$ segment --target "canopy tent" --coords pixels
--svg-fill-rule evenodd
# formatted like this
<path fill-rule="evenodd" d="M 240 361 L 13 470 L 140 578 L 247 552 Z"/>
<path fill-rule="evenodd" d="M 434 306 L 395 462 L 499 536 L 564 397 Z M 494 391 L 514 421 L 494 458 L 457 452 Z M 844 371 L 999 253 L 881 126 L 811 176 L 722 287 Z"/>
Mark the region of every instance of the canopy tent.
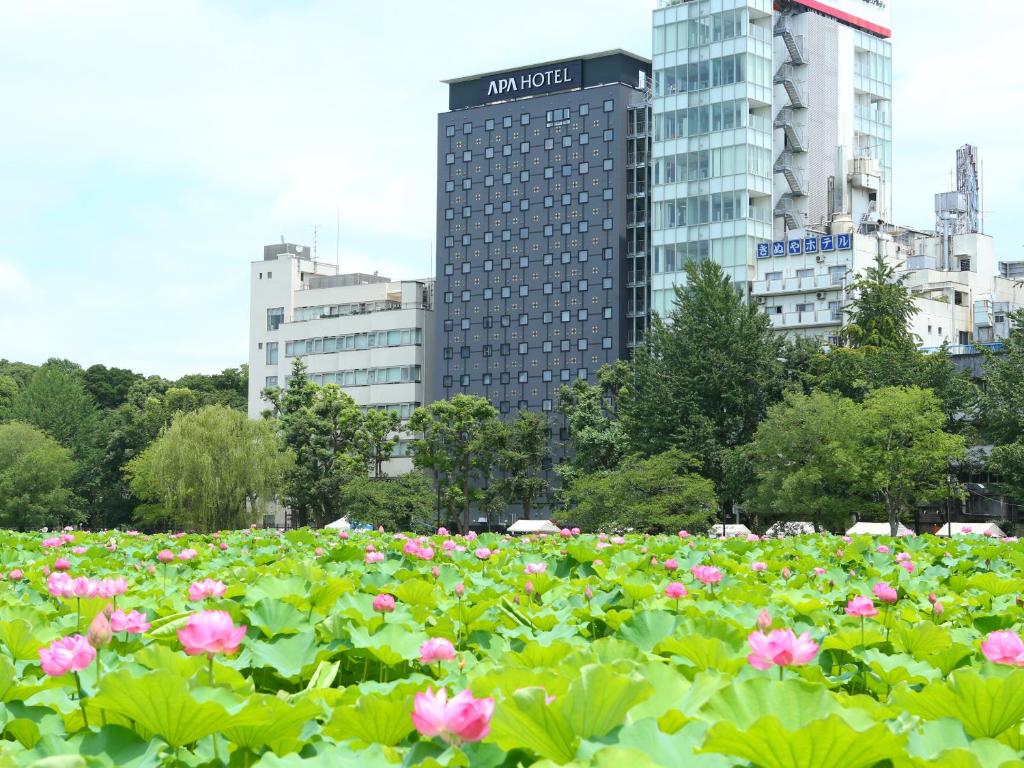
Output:
<path fill-rule="evenodd" d="M 507 528 L 507 533 L 520 534 L 534 534 L 539 533 L 558 534 L 560 531 L 559 527 L 549 520 L 518 519 Z"/>
<path fill-rule="evenodd" d="M 738 537 L 745 537 L 751 535 L 751 530 L 746 526 L 742 524 L 728 524 L 724 525 L 718 524 L 711 527 L 708 532 L 708 537 L 723 537 L 727 538 Z"/>
<path fill-rule="evenodd" d="M 342 530 L 348 530 L 352 527 L 346 518 L 342 517 L 337 520 L 326 525 L 325 528 L 329 529 Z"/>
<path fill-rule="evenodd" d="M 887 536 L 891 535 L 891 531 L 889 523 L 868 522 L 861 521 L 852 526 L 846 533 L 848 535 L 864 535 Z M 897 536 L 910 536 L 914 535 L 913 531 L 902 524 L 899 524 L 897 530 Z"/>
<path fill-rule="evenodd" d="M 804 521 L 778 521 L 768 528 L 765 535 L 772 538 L 810 534 L 815 534 L 814 526 L 812 523 Z"/>
<path fill-rule="evenodd" d="M 942 526 L 934 535 L 941 536 L 977 534 L 1002 538 L 1006 535 L 995 523 L 988 522 L 976 523 L 954 523 L 942 524 Z"/>

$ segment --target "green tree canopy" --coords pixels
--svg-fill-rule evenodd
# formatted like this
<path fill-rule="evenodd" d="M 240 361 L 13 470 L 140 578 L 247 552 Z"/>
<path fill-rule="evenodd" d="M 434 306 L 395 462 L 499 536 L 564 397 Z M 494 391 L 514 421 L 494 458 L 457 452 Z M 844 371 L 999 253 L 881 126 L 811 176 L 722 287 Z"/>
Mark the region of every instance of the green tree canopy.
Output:
<path fill-rule="evenodd" d="M 648 458 L 633 456 L 624 459 L 616 469 L 578 476 L 572 486 L 565 492 L 568 518 L 585 531 L 607 531 L 632 529 L 653 533 L 666 533 L 685 528 L 703 531 L 708 528 L 717 513 L 718 505 L 714 484 L 696 473 L 700 463 L 675 448 Z"/>
<path fill-rule="evenodd" d="M 272 424 L 265 421 L 253 421 L 237 410 L 222 406 L 207 406 L 196 412 L 179 414 L 168 428 L 141 454 L 129 463 L 127 469 L 134 493 L 155 504 L 141 509 L 142 522 L 152 525 L 167 525 L 177 529 L 200 532 L 244 527 L 256 520 L 264 502 L 278 492 L 291 456 L 282 450 Z"/>
<path fill-rule="evenodd" d="M 264 395 L 273 405 L 272 415 L 284 445 L 294 455 L 294 462 L 285 475 L 284 497 L 298 525 L 325 525 L 341 517 L 344 513 L 341 496 L 344 485 L 355 477 L 366 473 L 365 455 L 360 451 L 360 438 L 363 428 L 363 414 L 352 398 L 335 385 L 320 386 L 311 381 L 306 374 L 306 366 L 300 358 L 295 358 L 289 383 L 286 389 L 271 388 L 264 391 Z"/>
<path fill-rule="evenodd" d="M 523 518 L 529 519 L 536 504 L 548 490 L 549 486 L 542 473 L 542 467 L 550 458 L 549 435 L 549 423 L 543 415 L 523 410 L 515 420 L 508 423 L 496 422 L 493 437 L 495 456 L 495 467 L 500 474 L 494 484 L 498 495 L 508 503 L 517 503 L 521 506 Z"/>
<path fill-rule="evenodd" d="M 494 463 L 494 448 L 489 439 L 498 416 L 497 410 L 483 397 L 460 394 L 446 400 L 440 400 L 415 410 L 409 422 L 409 430 L 422 436 L 413 443 L 414 464 L 419 468 L 431 474 L 435 487 L 435 492 L 444 504 L 450 515 L 457 518 L 461 533 L 469 532 L 471 505 L 484 499 Z"/>
<path fill-rule="evenodd" d="M 620 361 L 613 366 L 603 366 L 599 374 L 599 384 L 591 384 L 584 380 L 578 379 L 560 389 L 558 396 L 558 408 L 565 415 L 571 449 L 567 460 L 557 465 L 556 470 L 563 487 L 568 487 L 578 474 L 615 469 L 628 451 L 628 438 L 614 410 L 616 394 L 624 385 L 621 380 L 632 375 L 625 363 Z"/>
<path fill-rule="evenodd" d="M 851 455 L 858 407 L 853 401 L 830 393 L 815 392 L 809 395 L 789 393 L 783 402 L 772 407 L 758 428 L 752 443 L 743 447 L 755 480 L 747 479 L 745 500 L 748 512 L 756 515 L 765 524 L 775 520 L 812 522 L 817 530 L 844 531 L 855 512 L 863 510 L 870 497 L 859 496 L 855 489 L 848 460 Z"/>
<path fill-rule="evenodd" d="M 905 285 L 905 276 L 898 276 L 895 267 L 887 263 L 880 254 L 875 257 L 874 265 L 869 267 L 851 283 L 850 287 L 853 297 L 845 311 L 848 316 L 847 323 L 840 333 L 853 347 L 894 345 L 914 347 L 918 341 L 910 329 L 913 316 L 919 311 L 909 290 Z"/>
<path fill-rule="evenodd" d="M 359 450 L 375 480 L 384 476 L 383 464 L 390 459 L 398 442 L 397 431 L 401 424 L 401 417 L 394 410 L 372 409 L 364 414 L 358 438 Z"/>
<path fill-rule="evenodd" d="M 414 531 L 418 533 L 429 533 L 434 530 L 435 510 L 435 495 L 430 481 L 422 472 L 414 471 L 394 477 L 371 478 L 366 475 L 355 476 L 342 488 L 341 499 L 346 518 L 353 523 L 364 523 L 376 528 L 382 526 L 387 530 L 398 531 Z"/>
<path fill-rule="evenodd" d="M 899 525 L 917 505 L 948 498 L 946 476 L 953 462 L 962 461 L 966 453 L 965 438 L 943 431 L 946 419 L 938 399 L 931 391 L 913 387 L 891 387 L 877 390 L 866 398 L 854 421 L 853 439 L 844 461 L 850 466 L 855 488 L 860 495 L 876 499 L 884 510 L 894 537 Z"/>
<path fill-rule="evenodd" d="M 133 385 L 142 380 L 142 376 L 128 369 L 113 367 L 108 368 L 100 363 L 89 367 L 83 373 L 83 383 L 96 405 L 102 409 L 111 410 L 124 403 Z"/>
<path fill-rule="evenodd" d="M 19 386 L 17 381 L 11 376 L 0 374 L 0 423 L 9 420 L 14 401 L 19 393 Z"/>
<path fill-rule="evenodd" d="M 1001 490 L 1017 500 L 1024 501 L 1024 309 L 1010 315 L 1011 332 L 1004 341 L 1004 349 L 997 353 L 985 349 L 985 391 L 981 399 L 982 432 L 995 444 L 986 467 L 997 476 L 997 484 Z"/>
<path fill-rule="evenodd" d="M 77 498 L 70 487 L 75 475 L 75 464 L 69 450 L 32 425 L 18 422 L 0 424 L 0 526 L 22 530 L 44 527 L 56 527 L 79 522 L 82 518 L 81 499 Z"/>
<path fill-rule="evenodd" d="M 749 441 L 770 405 L 780 400 L 784 384 L 783 355 L 784 341 L 773 331 L 767 316 L 742 298 L 718 264 L 707 260 L 686 265 L 687 284 L 676 288 L 675 305 L 665 322 L 655 316 L 644 344 L 634 351 L 633 380 L 618 397 L 618 412 L 633 452 L 650 455 L 675 447 L 698 458 L 706 476 L 719 480 L 724 451 Z"/>

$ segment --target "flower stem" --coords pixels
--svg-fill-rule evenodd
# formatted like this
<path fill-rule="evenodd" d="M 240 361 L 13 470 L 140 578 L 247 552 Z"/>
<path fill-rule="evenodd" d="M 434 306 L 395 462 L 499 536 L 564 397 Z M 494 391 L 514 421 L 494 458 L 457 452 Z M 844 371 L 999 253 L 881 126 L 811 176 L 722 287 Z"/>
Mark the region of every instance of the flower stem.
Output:
<path fill-rule="evenodd" d="M 76 682 L 80 706 L 82 713 L 85 726 L 88 730 L 90 728 L 84 702 L 84 695 L 79 674 L 77 671 L 74 673 Z"/>
<path fill-rule="evenodd" d="M 208 654 L 208 674 L 209 684 L 212 688 L 214 684 L 213 659 L 213 653 Z M 220 762 L 218 735 L 215 731 L 212 735 L 214 754 L 217 761 Z"/>
<path fill-rule="evenodd" d="M 785 667 L 780 665 L 779 668 L 779 677 L 780 683 L 783 679 Z"/>

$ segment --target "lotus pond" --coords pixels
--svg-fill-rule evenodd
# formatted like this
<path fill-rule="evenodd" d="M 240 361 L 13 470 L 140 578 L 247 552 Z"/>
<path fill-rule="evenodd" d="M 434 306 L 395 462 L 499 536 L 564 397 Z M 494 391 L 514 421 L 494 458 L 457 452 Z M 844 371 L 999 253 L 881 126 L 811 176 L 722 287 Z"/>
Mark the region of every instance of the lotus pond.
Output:
<path fill-rule="evenodd" d="M 117 533 L 0 533 L 0 766 L 289 766 L 381 768 L 388 766 L 520 766 L 846 768 L 925 766 L 989 768 L 1024 765 L 1024 645 L 1021 641 L 1024 552 L 1016 540 L 967 535 L 952 539 L 803 536 L 778 540 L 572 535 L 512 539 L 498 535 L 407 537 L 392 534 L 249 530 L 209 536 Z"/>

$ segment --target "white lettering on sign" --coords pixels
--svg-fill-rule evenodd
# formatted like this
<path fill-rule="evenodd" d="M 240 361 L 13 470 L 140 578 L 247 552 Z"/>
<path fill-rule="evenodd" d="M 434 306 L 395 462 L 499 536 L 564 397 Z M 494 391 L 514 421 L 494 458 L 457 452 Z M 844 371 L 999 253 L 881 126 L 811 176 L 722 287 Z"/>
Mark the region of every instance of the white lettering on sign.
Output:
<path fill-rule="evenodd" d="M 568 67 L 554 69 L 521 75 L 518 79 L 514 77 L 501 77 L 489 81 L 487 92 L 487 96 L 499 96 L 516 92 L 526 91 L 561 84 L 568 84 L 572 82 Z"/>

